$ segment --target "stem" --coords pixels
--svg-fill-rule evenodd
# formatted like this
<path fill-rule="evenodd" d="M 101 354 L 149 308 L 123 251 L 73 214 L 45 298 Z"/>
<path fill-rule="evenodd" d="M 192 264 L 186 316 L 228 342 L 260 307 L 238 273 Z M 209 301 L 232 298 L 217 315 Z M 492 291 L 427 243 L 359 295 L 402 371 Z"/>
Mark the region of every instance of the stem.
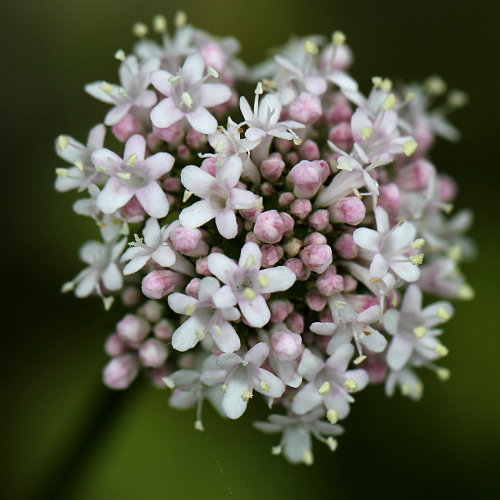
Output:
<path fill-rule="evenodd" d="M 137 391 L 136 387 L 142 384 L 137 380 L 127 391 L 114 391 L 106 389 L 100 386 L 99 390 L 91 400 L 87 413 L 81 421 L 80 428 L 75 432 L 72 440 L 49 473 L 49 477 L 43 483 L 41 487 L 37 487 L 35 492 L 29 497 L 35 500 L 67 500 L 70 496 L 78 482 L 79 478 L 101 442 L 115 420 L 125 401 L 130 398 L 130 392 Z"/>

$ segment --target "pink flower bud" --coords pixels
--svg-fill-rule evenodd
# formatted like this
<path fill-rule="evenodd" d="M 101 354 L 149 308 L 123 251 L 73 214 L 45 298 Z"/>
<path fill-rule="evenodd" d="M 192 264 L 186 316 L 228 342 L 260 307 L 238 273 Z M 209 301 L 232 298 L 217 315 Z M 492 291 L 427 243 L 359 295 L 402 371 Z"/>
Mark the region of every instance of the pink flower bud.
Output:
<path fill-rule="evenodd" d="M 286 261 L 285 264 L 288 267 L 295 273 L 297 280 L 302 281 L 307 280 L 310 274 L 310 270 L 306 269 L 303 263 L 300 259 L 296 258 L 291 258 Z"/>
<path fill-rule="evenodd" d="M 139 310 L 139 313 L 145 317 L 147 321 L 154 323 L 160 320 L 164 312 L 164 306 L 160 303 L 156 301 L 152 300 L 148 300 L 143 304 Z"/>
<path fill-rule="evenodd" d="M 195 266 L 197 274 L 204 276 L 210 276 L 211 274 L 208 268 L 207 259 L 207 257 L 202 257 L 198 259 L 197 260 Z"/>
<path fill-rule="evenodd" d="M 322 245 L 327 243 L 327 241 L 326 237 L 322 234 L 318 232 L 314 232 L 307 235 L 304 239 L 304 246 L 313 245 Z"/>
<path fill-rule="evenodd" d="M 448 202 L 452 201 L 455 198 L 457 190 L 457 186 L 454 180 L 450 177 L 446 175 L 440 175 L 438 179 L 438 184 L 439 188 L 438 199 L 439 201 Z"/>
<path fill-rule="evenodd" d="M 296 199 L 290 206 L 290 210 L 293 215 L 300 219 L 304 219 L 311 213 L 312 209 L 312 205 L 309 199 Z"/>
<path fill-rule="evenodd" d="M 341 258 L 346 259 L 353 259 L 357 257 L 358 253 L 358 248 L 351 234 L 349 233 L 344 233 L 339 237 L 335 243 L 334 248 Z"/>
<path fill-rule="evenodd" d="M 174 329 L 171 323 L 167 319 L 163 319 L 155 325 L 153 329 L 153 332 L 156 337 L 160 339 L 169 341 L 171 339 Z"/>
<path fill-rule="evenodd" d="M 184 160 L 188 160 L 191 156 L 191 152 L 189 148 L 186 145 L 182 144 L 178 146 L 177 151 L 177 155 L 180 159 Z"/>
<path fill-rule="evenodd" d="M 276 300 L 272 302 L 269 305 L 271 313 L 271 321 L 275 323 L 282 323 L 286 318 L 293 310 L 293 306 L 290 302 L 283 300 Z"/>
<path fill-rule="evenodd" d="M 261 245 L 261 241 L 257 238 L 253 232 L 248 232 L 245 237 L 245 243 L 249 242 L 253 242 L 259 245 Z"/>
<path fill-rule="evenodd" d="M 280 216 L 283 222 L 284 226 L 284 236 L 288 236 L 292 234 L 293 232 L 294 227 L 295 223 L 294 219 L 288 213 L 284 212 L 280 212 Z"/>
<path fill-rule="evenodd" d="M 105 343 L 105 352 L 110 356 L 119 356 L 125 353 L 128 348 L 126 344 L 120 337 L 117 333 L 112 333 L 114 334 L 109 335 Z"/>
<path fill-rule="evenodd" d="M 228 62 L 228 58 L 227 54 L 223 51 L 219 44 L 212 42 L 206 44 L 201 47 L 201 54 L 207 66 L 211 66 L 219 73 L 223 71 L 226 67 Z"/>
<path fill-rule="evenodd" d="M 306 139 L 302 144 L 299 149 L 299 155 L 301 160 L 306 160 L 310 161 L 319 160 L 320 156 L 319 146 L 311 139 Z"/>
<path fill-rule="evenodd" d="M 180 191 L 181 187 L 180 179 L 177 177 L 168 177 L 163 181 L 163 185 L 166 191 L 172 193 L 177 193 Z"/>
<path fill-rule="evenodd" d="M 370 383 L 375 384 L 381 383 L 385 380 L 387 371 L 387 366 L 385 362 L 378 356 L 369 356 L 363 363 L 363 368 L 367 371 L 370 381 Z"/>
<path fill-rule="evenodd" d="M 124 305 L 131 307 L 137 305 L 142 298 L 142 297 L 138 289 L 134 286 L 127 286 L 122 292 L 121 299 Z"/>
<path fill-rule="evenodd" d="M 120 338 L 126 342 L 134 344 L 142 341 L 148 334 L 151 328 L 149 322 L 139 316 L 132 314 L 127 314 L 122 320 L 117 323 L 116 327 Z"/>
<path fill-rule="evenodd" d="M 258 215 L 262 213 L 263 211 L 263 207 L 258 208 L 254 207 L 253 208 L 247 209 L 243 209 L 239 210 L 239 214 L 246 220 L 251 222 L 255 222 L 257 219 Z"/>
<path fill-rule="evenodd" d="M 186 143 L 188 147 L 196 151 L 198 151 L 201 147 L 203 145 L 207 142 L 207 136 L 191 128 L 186 135 Z"/>
<path fill-rule="evenodd" d="M 344 279 L 341 275 L 337 274 L 335 268 L 332 266 L 324 272 L 316 281 L 316 287 L 321 294 L 328 297 L 329 296 L 340 293 L 344 291 Z"/>
<path fill-rule="evenodd" d="M 396 177 L 396 181 L 399 187 L 404 190 L 409 190 L 411 191 L 424 189 L 428 184 L 432 176 L 435 176 L 435 168 L 431 163 L 426 160 L 421 158 L 401 170 Z"/>
<path fill-rule="evenodd" d="M 187 285 L 185 291 L 186 295 L 196 298 L 198 298 L 199 284 L 200 286 L 201 279 L 199 278 L 193 278 Z"/>
<path fill-rule="evenodd" d="M 269 210 L 258 215 L 254 229 L 254 234 L 262 241 L 266 243 L 278 243 L 282 238 L 285 231 L 285 225 L 279 213 L 275 210 Z"/>
<path fill-rule="evenodd" d="M 326 118 L 329 123 L 334 124 L 345 122 L 350 122 L 353 113 L 347 102 L 341 101 L 329 108 L 326 112 Z"/>
<path fill-rule="evenodd" d="M 183 286 L 186 281 L 186 277 L 184 275 L 168 270 L 155 270 L 145 276 L 142 281 L 142 290 L 145 296 L 152 299 L 158 299 L 162 298 Z"/>
<path fill-rule="evenodd" d="M 393 182 L 388 184 L 380 186 L 380 192 L 378 200 L 378 205 L 383 207 L 385 209 L 390 213 L 395 213 L 398 209 L 401 204 L 402 200 L 402 195 L 397 185 Z"/>
<path fill-rule="evenodd" d="M 275 182 L 279 179 L 285 167 L 285 163 L 279 153 L 273 153 L 265 160 L 261 164 L 260 169 L 262 176 L 266 179 L 270 181 Z"/>
<path fill-rule="evenodd" d="M 118 140 L 122 142 L 126 142 L 132 135 L 137 134 L 144 135 L 146 131 L 141 121 L 137 117 L 132 114 L 128 113 L 124 118 L 114 125 L 112 127 L 112 132 Z"/>
<path fill-rule="evenodd" d="M 355 311 L 359 313 L 366 309 L 375 305 L 379 305 L 379 300 L 375 296 L 367 294 L 362 294 L 358 295 L 349 295 L 349 302 Z"/>
<path fill-rule="evenodd" d="M 293 167 L 286 180 L 294 187 L 294 195 L 300 198 L 312 198 L 318 191 L 325 179 L 324 178 L 323 168 L 318 161 L 309 161 L 303 160 Z"/>
<path fill-rule="evenodd" d="M 179 120 L 170 126 L 166 128 L 159 128 L 153 125 L 153 133 L 158 137 L 164 141 L 170 144 L 175 145 L 179 143 L 182 139 L 184 134 L 184 130 L 183 121 Z"/>
<path fill-rule="evenodd" d="M 276 191 L 274 187 L 271 183 L 267 182 L 265 182 L 261 184 L 261 190 L 262 196 L 268 197 L 273 195 L 277 192 Z"/>
<path fill-rule="evenodd" d="M 141 346 L 139 350 L 139 357 L 141 362 L 143 366 L 148 367 L 157 368 L 163 365 L 167 359 L 168 353 L 167 349 L 164 343 L 154 338 L 150 338 L 144 342 Z"/>
<path fill-rule="evenodd" d="M 333 322 L 333 317 L 330 308 L 325 308 L 320 312 L 319 317 L 320 322 L 325 322 L 329 323 Z"/>
<path fill-rule="evenodd" d="M 317 231 L 321 231 L 325 230 L 329 223 L 329 214 L 327 209 L 320 209 L 313 212 L 310 216 L 308 220 L 311 227 Z"/>
<path fill-rule="evenodd" d="M 353 143 L 353 138 L 351 128 L 349 123 L 345 122 L 341 122 L 335 126 L 331 129 L 328 135 L 329 140 L 334 143 L 338 147 L 344 150 L 348 150 L 352 147 Z"/>
<path fill-rule="evenodd" d="M 299 334 L 286 331 L 281 332 L 274 332 L 271 337 L 271 341 L 274 352 L 280 361 L 284 362 L 296 359 L 302 354 L 302 338 Z"/>
<path fill-rule="evenodd" d="M 348 293 L 353 291 L 357 288 L 357 284 L 358 284 L 357 280 L 350 275 L 345 275 L 343 276 L 344 284 L 344 292 Z"/>
<path fill-rule="evenodd" d="M 282 207 L 287 207 L 292 203 L 295 198 L 295 197 L 292 193 L 288 192 L 284 192 L 282 193 L 281 193 L 278 199 L 278 204 Z"/>
<path fill-rule="evenodd" d="M 209 248 L 206 242 L 202 238 L 203 234 L 201 230 L 197 228 L 190 228 L 182 226 L 179 226 L 171 232 L 169 237 L 175 249 L 181 253 L 193 257 L 204 256 L 208 254 Z"/>
<path fill-rule="evenodd" d="M 290 152 L 286 155 L 286 161 L 290 164 L 294 164 L 298 163 L 299 159 L 298 153 L 294 151 Z"/>
<path fill-rule="evenodd" d="M 325 308 L 327 302 L 326 297 L 318 293 L 312 291 L 308 291 L 306 295 L 306 303 L 311 310 L 316 311 L 320 311 Z"/>
<path fill-rule="evenodd" d="M 151 381 L 154 386 L 159 389 L 165 390 L 166 386 L 163 380 L 164 378 L 169 376 L 172 372 L 171 367 L 163 366 L 159 368 L 152 369 L 150 373 Z"/>
<path fill-rule="evenodd" d="M 301 334 L 304 330 L 304 320 L 303 316 L 298 313 L 294 312 L 290 314 L 286 320 L 286 325 L 294 332 L 298 334 Z"/>
<path fill-rule="evenodd" d="M 103 383 L 108 387 L 112 389 L 125 389 L 130 386 L 130 385 L 137 376 L 139 371 L 140 365 L 137 356 L 134 354 L 129 353 L 112 359 L 108 362 L 103 371 Z"/>
<path fill-rule="evenodd" d="M 323 273 L 332 262 L 332 250 L 330 246 L 326 244 L 320 245 L 310 245 L 304 248 L 300 253 L 300 257 L 302 261 L 308 269 L 319 274 Z"/>
<path fill-rule="evenodd" d="M 285 154 L 289 152 L 292 146 L 292 145 L 291 141 L 287 139 L 277 138 L 275 141 L 276 146 L 279 151 L 283 154 Z"/>
<path fill-rule="evenodd" d="M 146 213 L 141 205 L 134 195 L 127 204 L 123 206 L 120 210 L 120 212 L 126 221 L 130 223 L 135 223 L 143 221 L 145 217 Z"/>
<path fill-rule="evenodd" d="M 262 261 L 262 267 L 266 268 L 269 267 L 273 267 L 282 257 L 284 253 L 283 248 L 280 246 L 269 245 L 267 244 L 261 247 Z"/>
<path fill-rule="evenodd" d="M 337 222 L 344 223 L 355 226 L 359 224 L 364 219 L 366 212 L 366 208 L 363 202 L 358 198 L 354 196 L 350 196 L 341 199 L 332 204 L 329 209 L 330 218 L 332 222 Z"/>
<path fill-rule="evenodd" d="M 319 97 L 315 95 L 304 92 L 302 92 L 296 100 L 291 103 L 288 110 L 289 116 L 292 120 L 295 120 L 307 125 L 313 123 L 321 117 L 322 113 L 321 101 Z"/>

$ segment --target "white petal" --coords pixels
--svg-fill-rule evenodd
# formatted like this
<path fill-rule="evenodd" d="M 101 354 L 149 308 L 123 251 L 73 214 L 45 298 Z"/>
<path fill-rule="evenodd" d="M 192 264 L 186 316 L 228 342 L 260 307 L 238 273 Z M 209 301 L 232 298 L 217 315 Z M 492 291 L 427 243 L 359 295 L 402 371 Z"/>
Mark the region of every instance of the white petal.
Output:
<path fill-rule="evenodd" d="M 194 347 L 199 341 L 195 331 L 200 330 L 204 331 L 204 325 L 195 317 L 190 317 L 175 330 L 172 337 L 172 347 L 178 351 L 184 352 Z"/>
<path fill-rule="evenodd" d="M 110 177 L 106 183 L 103 189 L 98 195 L 96 203 L 99 209 L 106 214 L 111 214 L 126 204 L 132 197 L 135 194 L 116 177 Z"/>
<path fill-rule="evenodd" d="M 280 266 L 280 267 L 264 269 L 259 273 L 269 278 L 269 282 L 266 286 L 262 288 L 262 293 L 271 293 L 279 291 L 283 291 L 287 290 L 295 283 L 296 279 L 296 275 L 292 270 L 285 266 Z"/>
<path fill-rule="evenodd" d="M 257 295 L 253 300 L 244 299 L 240 299 L 239 306 L 243 316 L 250 326 L 256 328 L 260 328 L 266 325 L 270 319 L 270 312 L 265 299 L 261 295 Z"/>
<path fill-rule="evenodd" d="M 216 184 L 215 178 L 207 172 L 193 165 L 188 165 L 181 170 L 181 182 L 186 189 L 201 198 L 207 198 L 211 190 L 215 188 Z"/>
<path fill-rule="evenodd" d="M 247 405 L 247 401 L 244 401 L 241 396 L 245 392 L 250 390 L 249 378 L 246 369 L 242 367 L 238 367 L 227 384 L 227 391 L 224 396 L 222 403 L 223 410 L 227 416 L 232 419 L 236 419 L 242 416 L 246 409 Z"/>
<path fill-rule="evenodd" d="M 152 217 L 159 218 L 165 217 L 168 213 L 169 209 L 169 203 L 165 193 L 157 182 L 153 181 L 144 187 L 135 191 L 135 195 L 139 202 L 147 213 Z"/>
<path fill-rule="evenodd" d="M 220 280 L 224 283 L 229 283 L 239 272 L 239 268 L 236 263 L 223 254 L 217 253 L 213 253 L 208 256 L 207 262 L 210 272 Z"/>
<path fill-rule="evenodd" d="M 219 105 L 229 100 L 231 96 L 231 92 L 230 88 L 223 84 L 217 83 L 210 83 L 208 84 L 203 84 L 201 87 L 201 102 L 204 107 L 211 107 Z"/>
<path fill-rule="evenodd" d="M 395 370 L 399 370 L 406 364 L 410 357 L 413 350 L 413 345 L 407 340 L 400 335 L 395 335 L 388 350 L 387 355 L 387 362 L 391 369 Z"/>
<path fill-rule="evenodd" d="M 184 114 L 178 109 L 173 98 L 168 97 L 159 102 L 156 106 L 152 109 L 150 117 L 153 124 L 157 127 L 162 128 L 166 128 L 183 118 Z"/>
<path fill-rule="evenodd" d="M 370 251 L 370 252 L 377 253 L 380 248 L 380 237 L 378 232 L 371 229 L 365 228 L 359 228 L 354 231 L 353 236 L 354 242 L 360 247 Z"/>
<path fill-rule="evenodd" d="M 203 134 L 210 134 L 214 133 L 217 129 L 217 121 L 213 115 L 209 112 L 203 106 L 199 106 L 195 111 L 185 114 L 186 118 L 192 127 L 197 131 Z"/>
<path fill-rule="evenodd" d="M 174 162 L 174 158 L 171 154 L 164 152 L 159 152 L 149 157 L 144 160 L 143 165 L 148 175 L 152 179 L 157 179 L 161 177 L 167 173 L 172 169 Z"/>

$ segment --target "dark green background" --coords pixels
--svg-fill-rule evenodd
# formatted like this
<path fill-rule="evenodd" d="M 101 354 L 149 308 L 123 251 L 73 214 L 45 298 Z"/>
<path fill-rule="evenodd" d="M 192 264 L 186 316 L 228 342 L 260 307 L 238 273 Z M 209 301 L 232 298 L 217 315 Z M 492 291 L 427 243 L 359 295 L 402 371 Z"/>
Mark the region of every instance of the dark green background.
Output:
<path fill-rule="evenodd" d="M 498 187 L 499 1 L 366 1 L 276 0 L 228 1 L 47 0 L 17 1 L 2 4 L 0 40 L 3 49 L 1 86 L 2 110 L 2 178 L 7 226 L 2 237 L 5 300 L 3 333 L 1 430 L 2 434 L 0 496 L 7 499 L 44 497 L 52 484 L 60 485 L 60 499 L 187 499 L 252 498 L 491 498 L 498 481 L 500 437 L 498 291 Z M 293 466 L 269 453 L 278 438 L 253 431 L 250 422 L 266 412 L 256 401 L 240 422 L 223 421 L 207 407 L 204 435 L 193 430 L 193 412 L 177 412 L 167 407 L 167 395 L 143 383 L 116 401 L 102 432 L 92 431 L 93 439 L 63 475 L 67 454 L 108 393 L 100 385 L 100 371 L 106 360 L 101 344 L 119 317 L 118 309 L 106 314 L 96 299 L 81 300 L 58 294 L 61 283 L 73 277 L 80 268 L 76 252 L 81 242 L 96 235 L 94 226 L 71 212 L 72 196 L 53 192 L 54 167 L 61 166 L 53 151 L 53 139 L 62 132 L 83 140 L 89 128 L 102 119 L 107 108 L 83 93 L 83 84 L 100 78 L 115 82 L 117 65 L 112 56 L 117 48 L 131 49 L 130 25 L 137 20 L 147 21 L 159 11 L 171 18 L 178 7 L 185 10 L 194 24 L 216 34 L 237 36 L 242 43 L 244 59 L 256 63 L 270 47 L 284 42 L 290 34 L 329 33 L 335 28 L 345 31 L 356 58 L 352 72 L 366 91 L 371 75 L 420 79 L 435 71 L 453 86 L 469 92 L 471 104 L 452 118 L 465 135 L 459 145 L 439 144 L 433 158 L 438 167 L 456 177 L 461 185 L 457 206 L 473 206 L 476 219 L 472 235 L 479 244 L 479 258 L 465 269 L 478 295 L 474 302 L 460 304 L 444 338 L 451 351 L 445 363 L 452 371 L 452 378 L 446 385 L 427 375 L 424 399 L 417 404 L 400 397 L 386 399 L 380 386 L 362 392 L 345 424 L 347 431 L 334 455 L 318 446 L 314 467 Z"/>

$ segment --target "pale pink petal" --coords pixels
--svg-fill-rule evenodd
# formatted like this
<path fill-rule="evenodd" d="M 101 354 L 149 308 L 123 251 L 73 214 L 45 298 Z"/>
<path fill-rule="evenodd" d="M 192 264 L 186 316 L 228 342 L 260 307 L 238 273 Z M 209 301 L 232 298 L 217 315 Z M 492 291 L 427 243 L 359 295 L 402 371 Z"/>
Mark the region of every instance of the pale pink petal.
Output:
<path fill-rule="evenodd" d="M 253 120 L 253 113 L 251 108 L 246 98 L 242 96 L 240 98 L 240 107 L 243 117 L 245 121 L 249 122 Z"/>
<path fill-rule="evenodd" d="M 216 215 L 215 220 L 217 229 L 222 236 L 226 239 L 232 239 L 236 237 L 238 232 L 238 227 L 235 214 L 232 208 L 225 208 Z"/>
<path fill-rule="evenodd" d="M 241 159 L 237 155 L 233 155 L 224 162 L 221 166 L 217 168 L 216 178 L 219 185 L 225 187 L 230 188 L 234 188 L 238 182 L 240 178 L 242 172 L 243 166 Z"/>
<path fill-rule="evenodd" d="M 176 261 L 176 256 L 174 251 L 167 245 L 162 245 L 156 250 L 151 254 L 151 258 L 156 262 L 162 267 L 169 267 L 173 265 Z"/>
<path fill-rule="evenodd" d="M 309 76 L 304 80 L 305 87 L 307 91 L 315 95 L 320 95 L 324 93 L 327 89 L 327 81 L 323 77 L 315 76 Z"/>
<path fill-rule="evenodd" d="M 91 129 L 88 135 L 87 143 L 87 147 L 92 150 L 94 150 L 98 148 L 102 148 L 106 132 L 106 127 L 102 124 L 98 124 Z"/>
<path fill-rule="evenodd" d="M 255 367 L 260 367 L 264 362 L 267 358 L 269 353 L 269 346 L 264 342 L 260 342 L 255 345 L 245 354 L 244 358 L 247 362 Z"/>
<path fill-rule="evenodd" d="M 217 308 L 222 309 L 230 308 L 237 303 L 237 297 L 233 292 L 230 286 L 226 285 L 219 289 L 214 295 L 213 298 L 214 303 Z"/>
<path fill-rule="evenodd" d="M 414 284 L 408 286 L 401 305 L 401 313 L 405 314 L 412 313 L 418 313 L 422 308 L 423 295 L 421 290 L 418 285 Z"/>
<path fill-rule="evenodd" d="M 345 379 L 353 379 L 356 383 L 356 389 L 349 392 L 356 392 L 360 391 L 366 387 L 369 381 L 368 373 L 363 369 L 357 369 L 353 370 L 350 370 L 345 373 Z"/>
<path fill-rule="evenodd" d="M 391 269 L 402 279 L 408 282 L 414 282 L 418 280 L 420 276 L 420 268 L 416 265 L 412 264 L 409 260 L 405 262 L 397 263 L 391 263 Z"/>
<path fill-rule="evenodd" d="M 262 255 L 259 247 L 256 243 L 252 242 L 247 242 L 242 248 L 240 254 L 239 263 L 239 267 L 258 270 L 261 266 Z"/>
<path fill-rule="evenodd" d="M 333 335 L 333 334 L 338 327 L 335 323 L 329 323 L 315 322 L 310 325 L 310 330 L 314 333 L 321 335 L 328 336 Z"/>
<path fill-rule="evenodd" d="M 269 397 L 276 398 L 280 397 L 284 394 L 285 387 L 284 383 L 278 377 L 267 370 L 259 368 L 256 374 L 256 379 L 254 383 L 254 389 L 259 392 Z M 266 390 L 262 389 L 262 385 L 266 386 Z M 265 384 L 260 385 L 263 381 Z"/>
<path fill-rule="evenodd" d="M 336 349 L 334 353 L 330 356 L 326 362 L 327 366 L 336 371 L 344 371 L 348 364 L 354 353 L 354 346 L 351 344 L 343 344 Z"/>
<path fill-rule="evenodd" d="M 107 266 L 102 275 L 102 280 L 104 285 L 107 289 L 112 291 L 121 289 L 123 282 L 123 276 L 116 263 L 112 262 Z"/>
<path fill-rule="evenodd" d="M 391 369 L 395 370 L 399 370 L 406 364 L 409 359 L 413 349 L 413 345 L 407 340 L 403 337 L 397 334 L 393 339 L 387 353 L 387 362 Z"/>
<path fill-rule="evenodd" d="M 195 111 L 185 114 L 186 118 L 192 127 L 197 131 L 203 134 L 210 134 L 214 133 L 217 129 L 217 121 L 213 115 L 209 112 L 203 106 L 199 106 Z"/>
<path fill-rule="evenodd" d="M 151 120 L 153 124 L 157 127 L 162 128 L 166 128 L 183 118 L 184 114 L 177 108 L 173 99 L 169 97 L 159 102 L 151 111 Z"/>
<path fill-rule="evenodd" d="M 399 118 L 397 112 L 393 110 L 386 110 L 383 115 L 382 119 L 378 124 L 377 128 L 377 132 L 384 136 L 388 136 L 393 133 L 396 129 L 398 122 Z"/>
<path fill-rule="evenodd" d="M 220 284 L 215 278 L 211 277 L 206 277 L 201 280 L 199 287 L 198 294 L 199 300 L 203 302 L 211 300 L 215 294 L 220 288 Z"/>
<path fill-rule="evenodd" d="M 365 228 L 359 228 L 354 231 L 353 236 L 354 241 L 358 246 L 367 250 L 371 252 L 375 253 L 379 252 L 380 248 L 380 236 L 378 232 L 371 229 Z"/>
<path fill-rule="evenodd" d="M 407 247 L 415 238 L 416 232 L 416 228 L 412 223 L 408 222 L 403 222 L 402 224 L 398 224 L 393 230 L 389 232 L 385 239 L 384 244 L 387 248 L 400 249 Z"/>
<path fill-rule="evenodd" d="M 204 107 L 211 107 L 219 105 L 228 101 L 231 96 L 231 92 L 230 88 L 223 84 L 217 83 L 210 83 L 208 84 L 203 84 L 201 87 L 201 102 Z"/>
<path fill-rule="evenodd" d="M 262 293 L 273 293 L 279 291 L 283 291 L 287 290 L 295 283 L 296 279 L 296 274 L 290 269 L 286 266 L 278 266 L 280 267 L 264 269 L 259 273 L 269 278 L 268 284 L 264 287 L 262 287 Z"/>
<path fill-rule="evenodd" d="M 184 227 L 195 228 L 201 226 L 215 217 L 217 213 L 208 200 L 201 200 L 182 210 L 179 216 L 179 220 Z"/>
<path fill-rule="evenodd" d="M 215 186 L 215 178 L 207 172 L 193 165 L 188 165 L 181 170 L 181 182 L 186 189 L 201 198 L 207 198 L 211 191 Z"/>
<path fill-rule="evenodd" d="M 172 337 L 172 347 L 178 351 L 184 352 L 196 346 L 199 341 L 196 331 L 199 330 L 204 331 L 204 325 L 195 317 L 190 317 L 175 330 Z"/>
<path fill-rule="evenodd" d="M 135 106 L 148 109 L 155 105 L 157 101 L 156 93 L 150 90 L 144 90 L 134 101 Z"/>
<path fill-rule="evenodd" d="M 150 255 L 139 255 L 139 256 L 132 258 L 128 264 L 124 267 L 123 272 L 124 275 L 129 275 L 134 273 L 138 271 L 144 267 L 150 259 Z"/>
<path fill-rule="evenodd" d="M 133 196 L 135 193 L 126 186 L 116 177 L 110 177 L 106 183 L 103 189 L 98 195 L 96 203 L 98 208 L 105 214 L 110 214 L 114 212 L 119 208 L 123 207 Z"/>
<path fill-rule="evenodd" d="M 126 103 L 120 104 L 114 107 L 109 110 L 105 117 L 104 123 L 108 126 L 112 126 L 116 124 L 125 117 L 127 113 L 128 113 L 132 106 L 131 101 Z"/>
<path fill-rule="evenodd" d="M 340 88 L 349 92 L 356 92 L 358 89 L 358 85 L 356 81 L 344 72 L 338 71 L 334 71 L 328 78 L 331 82 L 335 84 Z"/>
<path fill-rule="evenodd" d="M 322 368 L 323 364 L 322 360 L 312 353 L 309 349 L 305 349 L 302 358 L 298 367 L 298 373 L 304 377 L 309 380 L 313 380 L 317 373 Z"/>
<path fill-rule="evenodd" d="M 186 77 L 186 80 L 192 83 L 195 83 L 202 79 L 205 63 L 200 53 L 196 53 L 187 57 L 182 68 L 182 75 Z"/>
<path fill-rule="evenodd" d="M 235 262 L 224 255 L 219 253 L 213 253 L 208 256 L 207 262 L 210 272 L 221 281 L 224 283 L 227 283 L 231 281 L 232 277 L 238 274 L 239 270 L 238 266 Z"/>
<path fill-rule="evenodd" d="M 121 158 L 113 152 L 106 148 L 102 148 L 96 150 L 92 153 L 91 158 L 92 163 L 96 166 L 104 167 L 109 174 L 113 173 L 120 168 L 123 162 L 122 158 Z"/>
<path fill-rule="evenodd" d="M 143 165 L 148 175 L 152 179 L 157 179 L 161 177 L 167 173 L 172 169 L 174 162 L 174 158 L 171 154 L 164 152 L 159 152 L 147 158 L 143 161 Z"/>
<path fill-rule="evenodd" d="M 222 407 L 227 417 L 234 419 L 241 417 L 245 411 L 247 406 L 247 401 L 244 401 L 241 396 L 245 392 L 251 389 L 248 378 L 247 372 L 246 368 L 238 367 L 227 384 L 227 390 L 222 401 Z"/>
<path fill-rule="evenodd" d="M 220 332 L 213 331 L 211 334 L 212 338 L 222 352 L 229 353 L 237 351 L 241 346 L 240 338 L 233 327 L 226 321 L 224 321 L 218 325 L 220 329 Z"/>
<path fill-rule="evenodd" d="M 164 96 L 170 96 L 171 92 L 172 84 L 168 81 L 172 76 L 172 74 L 166 71 L 162 70 L 157 70 L 152 72 L 150 76 L 151 82 L 155 88 L 161 92 Z"/>
<path fill-rule="evenodd" d="M 126 163 L 131 155 L 137 155 L 136 161 L 141 162 L 144 160 L 146 147 L 146 141 L 143 136 L 138 134 L 133 134 L 127 141 L 125 145 L 124 154 L 123 158 Z"/>
<path fill-rule="evenodd" d="M 370 273 L 373 278 L 378 279 L 383 278 L 388 271 L 388 264 L 386 260 L 381 253 L 377 253 L 373 258 L 372 262 L 370 266 Z"/>
<path fill-rule="evenodd" d="M 157 182 L 150 182 L 148 185 L 135 191 L 135 195 L 139 202 L 147 213 L 152 217 L 159 218 L 165 217 L 169 210 L 169 203 L 163 190 Z"/>
<path fill-rule="evenodd" d="M 329 409 L 333 409 L 337 411 L 339 420 L 345 418 L 349 413 L 350 409 L 349 404 L 346 399 L 346 394 L 341 391 L 331 391 L 324 396 L 325 406 Z"/>
<path fill-rule="evenodd" d="M 171 309 L 178 314 L 186 314 L 186 311 L 196 306 L 198 302 L 195 298 L 177 292 L 168 296 L 168 304 Z"/>
<path fill-rule="evenodd" d="M 372 128 L 373 124 L 364 111 L 360 109 L 357 109 L 351 118 L 351 126 L 353 137 L 356 142 L 361 142 L 364 140 L 361 135 L 361 130 L 365 128 Z"/>
<path fill-rule="evenodd" d="M 360 313 L 357 318 L 358 321 L 365 324 L 369 324 L 372 323 L 377 320 L 381 317 L 381 311 L 380 306 L 376 305 L 373 305 Z"/>
<path fill-rule="evenodd" d="M 380 206 L 375 208 L 376 223 L 377 229 L 379 233 L 385 233 L 389 231 L 389 220 L 387 212 L 381 207 Z"/>
<path fill-rule="evenodd" d="M 383 352 L 387 345 L 387 339 L 379 332 L 370 327 L 366 327 L 360 336 L 360 340 L 362 344 L 366 346 L 370 351 L 377 352 Z M 370 335 L 366 335 L 366 331 L 370 333 Z"/>
<path fill-rule="evenodd" d="M 84 276 L 80 280 L 76 286 L 75 291 L 75 296 L 79 298 L 83 298 L 89 296 L 95 289 L 98 283 L 98 274 L 96 270 L 88 268 L 83 273 L 78 276 Z"/>
<path fill-rule="evenodd" d="M 249 325 L 255 328 L 260 328 L 266 325 L 270 319 L 270 312 L 265 299 L 261 295 L 257 295 L 253 300 L 244 299 L 240 299 L 239 306 L 243 316 Z"/>
<path fill-rule="evenodd" d="M 233 209 L 247 209 L 254 208 L 258 199 L 258 196 L 248 190 L 237 188 L 233 188 L 230 192 L 229 198 L 230 204 Z"/>
<path fill-rule="evenodd" d="M 318 393 L 318 389 L 314 383 L 308 383 L 297 393 L 293 399 L 292 404 L 292 411 L 300 415 L 307 413 L 322 404 L 322 396 Z"/>

